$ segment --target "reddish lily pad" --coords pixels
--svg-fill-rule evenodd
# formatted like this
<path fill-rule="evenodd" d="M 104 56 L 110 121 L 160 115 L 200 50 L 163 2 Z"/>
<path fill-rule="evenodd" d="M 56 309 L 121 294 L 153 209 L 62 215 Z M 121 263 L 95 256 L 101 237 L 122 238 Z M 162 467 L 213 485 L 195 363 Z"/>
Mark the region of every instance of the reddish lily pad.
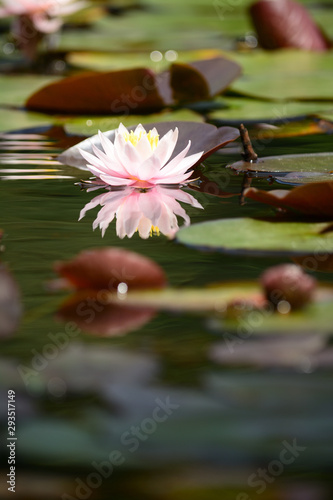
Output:
<path fill-rule="evenodd" d="M 329 182 L 322 182 L 307 184 L 295 188 L 291 190 L 278 190 L 266 191 L 253 188 L 247 188 L 244 192 L 244 196 L 263 203 L 288 210 L 292 210 L 303 213 L 308 215 L 333 218 L 333 181 Z"/>
<path fill-rule="evenodd" d="M 162 288 L 166 285 L 166 278 L 164 272 L 160 266 L 153 261 L 136 253 L 120 248 L 110 248 L 93 249 L 83 251 L 71 260 L 62 262 L 56 262 L 54 266 L 55 271 L 63 278 L 69 287 L 80 289 L 92 289 L 102 291 L 115 291 L 120 283 L 126 283 L 129 289 Z"/>
<path fill-rule="evenodd" d="M 71 76 L 47 85 L 33 94 L 26 102 L 26 108 L 33 110 L 55 113 L 96 114 L 135 114 L 155 112 L 160 110 L 169 105 L 177 104 L 181 101 L 193 102 L 198 100 L 210 98 L 224 90 L 242 72 L 239 63 L 219 57 L 213 59 L 198 61 L 188 64 L 173 64 L 169 70 L 158 75 L 151 70 L 146 68 L 127 69 L 109 72 L 86 72 L 79 75 Z"/>
<path fill-rule="evenodd" d="M 331 45 L 320 29 L 315 23 L 304 6 L 297 2 L 292 0 L 259 0 L 250 6 L 250 14 L 258 35 L 258 40 L 262 47 L 268 49 L 291 48 L 297 48 L 305 50 L 320 51 L 326 51 Z"/>
<path fill-rule="evenodd" d="M 182 121 L 171 121 L 167 122 L 154 122 L 143 125 L 147 131 L 156 128 L 160 137 L 164 136 L 168 131 L 177 127 L 179 130 L 179 137 L 174 151 L 171 157 L 171 159 L 183 150 L 187 145 L 190 139 L 191 143 L 190 155 L 204 151 L 204 153 L 200 159 L 199 164 L 211 154 L 239 137 L 239 130 L 233 127 L 225 127 L 217 128 L 213 125 L 202 123 Z M 92 153 L 92 143 L 99 148 L 102 148 L 98 134 L 95 135 L 68 149 L 57 158 L 61 163 L 86 170 L 85 163 L 79 150 L 79 148 Z M 115 135 L 115 129 L 104 133 L 113 142 Z M 136 125 L 127 128 L 134 131 Z"/>
<path fill-rule="evenodd" d="M 208 99 L 220 93 L 230 85 L 241 73 L 241 66 L 235 62 L 228 59 L 219 57 L 211 59 L 195 61 L 189 64 L 181 63 L 174 63 L 170 69 L 170 80 L 173 91 L 173 97 L 176 102 L 191 102 Z"/>
<path fill-rule="evenodd" d="M 162 109 L 166 105 L 158 90 L 154 74 L 150 69 L 138 68 L 136 69 L 124 70 L 109 72 L 86 72 L 82 74 L 68 77 L 45 86 L 29 97 L 26 103 L 28 109 L 54 113 L 62 112 L 80 114 L 80 113 L 109 114 L 150 112 Z"/>

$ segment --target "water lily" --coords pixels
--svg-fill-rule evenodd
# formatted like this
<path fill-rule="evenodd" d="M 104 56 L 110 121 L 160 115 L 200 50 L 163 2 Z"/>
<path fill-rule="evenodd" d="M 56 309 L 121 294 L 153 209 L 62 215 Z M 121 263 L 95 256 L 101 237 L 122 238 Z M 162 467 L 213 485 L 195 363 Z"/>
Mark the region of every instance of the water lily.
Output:
<path fill-rule="evenodd" d="M 36 30 L 41 33 L 53 33 L 59 30 L 63 22 L 62 17 L 73 13 L 85 6 L 87 2 L 75 0 L 1 0 L 2 7 L 0 7 L 0 17 L 16 16 L 28 18 Z"/>
<path fill-rule="evenodd" d="M 190 219 L 178 201 L 188 204 L 197 208 L 203 208 L 201 205 L 194 197 L 180 189 L 172 189 L 160 186 L 156 186 L 145 192 L 131 187 L 116 191 L 108 191 L 97 196 L 86 205 L 81 211 L 79 221 L 85 216 L 87 211 L 94 208 L 99 205 L 103 205 L 102 206 L 93 224 L 93 229 L 100 227 L 103 236 L 110 223 L 116 218 L 116 230 L 117 234 L 120 238 L 124 238 L 125 236 L 132 237 L 137 230 L 140 236 L 145 239 L 154 234 L 163 234 L 171 238 L 179 228 L 177 219 L 177 215 L 183 218 L 185 226 L 190 224 Z"/>
<path fill-rule="evenodd" d="M 93 154 L 80 148 L 81 154 L 87 162 L 87 168 L 98 178 L 107 184 L 113 186 L 130 186 L 138 188 L 150 188 L 160 184 L 177 185 L 185 183 L 193 173 L 189 169 L 199 161 L 204 151 L 186 156 L 191 146 L 191 139 L 186 146 L 177 156 L 172 157 L 178 138 L 178 128 L 169 130 L 161 139 L 155 127 L 147 132 L 140 123 L 134 130 L 130 131 L 120 123 L 113 142 L 103 133 L 99 131 L 99 139 L 104 152 L 92 143 L 92 150 Z"/>

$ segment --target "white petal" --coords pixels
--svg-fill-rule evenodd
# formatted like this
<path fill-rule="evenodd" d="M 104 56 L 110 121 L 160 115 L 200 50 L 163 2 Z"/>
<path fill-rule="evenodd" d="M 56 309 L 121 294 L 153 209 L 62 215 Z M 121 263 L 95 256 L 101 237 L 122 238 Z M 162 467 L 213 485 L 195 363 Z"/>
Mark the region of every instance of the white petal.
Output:
<path fill-rule="evenodd" d="M 137 142 L 136 149 L 140 157 L 141 161 L 142 162 L 143 162 L 151 156 L 153 155 L 153 151 L 151 147 L 151 145 L 147 137 L 147 135 L 142 135 L 141 139 Z"/>
<path fill-rule="evenodd" d="M 158 157 L 161 167 L 162 167 L 167 163 L 171 156 L 173 152 L 177 142 L 178 138 L 178 128 L 174 129 L 176 130 L 171 130 L 160 139 L 156 148 L 153 153 L 153 155 Z"/>

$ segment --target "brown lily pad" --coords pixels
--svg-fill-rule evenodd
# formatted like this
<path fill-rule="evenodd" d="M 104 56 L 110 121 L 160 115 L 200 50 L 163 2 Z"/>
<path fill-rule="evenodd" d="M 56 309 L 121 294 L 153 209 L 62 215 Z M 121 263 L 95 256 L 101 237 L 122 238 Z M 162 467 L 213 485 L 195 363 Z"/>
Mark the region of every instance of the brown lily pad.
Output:
<path fill-rule="evenodd" d="M 247 188 L 244 192 L 245 197 L 277 207 L 282 209 L 295 211 L 312 216 L 325 217 L 333 218 L 333 181 L 329 182 L 319 182 L 306 184 L 295 188 L 291 190 L 283 190 L 283 189 L 268 191 L 261 190 L 254 188 Z"/>
<path fill-rule="evenodd" d="M 235 62 L 224 58 L 219 57 L 217 58 L 196 61 L 188 64 L 182 63 L 174 63 L 170 69 L 170 82 L 173 92 L 173 97 L 176 102 L 191 102 L 209 99 L 220 93 L 230 85 L 241 73 L 241 66 Z"/>
<path fill-rule="evenodd" d="M 165 107 L 165 103 L 159 93 L 154 74 L 151 70 L 143 68 L 123 70 L 109 72 L 87 72 L 60 80 L 47 85 L 30 96 L 26 103 L 27 109 L 55 113 L 69 113 L 115 114 L 149 112 L 160 110 Z"/>
<path fill-rule="evenodd" d="M 65 78 L 47 85 L 36 92 L 25 102 L 28 109 L 51 113 L 100 114 L 141 114 L 159 111 L 165 107 L 183 102 L 193 102 L 204 99 L 208 99 L 221 92 L 240 74 L 241 68 L 239 64 L 233 61 L 221 57 L 212 59 L 198 61 L 188 64 L 174 63 L 169 70 L 157 75 L 152 70 L 145 68 L 137 68 L 107 72 L 87 72 Z"/>
<path fill-rule="evenodd" d="M 79 289 L 93 289 L 102 292 L 107 291 L 116 291 L 120 283 L 126 283 L 128 289 L 156 289 L 163 288 L 166 284 L 166 279 L 165 274 L 161 267 L 153 261 L 148 258 L 122 248 L 117 248 L 110 247 L 106 248 L 94 249 L 83 251 L 69 261 L 55 262 L 54 269 L 60 276 L 66 280 L 69 287 Z"/>
<path fill-rule="evenodd" d="M 249 10 L 253 23 L 258 35 L 259 42 L 263 48 L 272 50 L 282 48 L 297 48 L 305 50 L 320 51 L 324 51 L 330 48 L 330 43 L 320 29 L 315 23 L 304 6 L 293 0 L 259 0 L 252 5 Z"/>

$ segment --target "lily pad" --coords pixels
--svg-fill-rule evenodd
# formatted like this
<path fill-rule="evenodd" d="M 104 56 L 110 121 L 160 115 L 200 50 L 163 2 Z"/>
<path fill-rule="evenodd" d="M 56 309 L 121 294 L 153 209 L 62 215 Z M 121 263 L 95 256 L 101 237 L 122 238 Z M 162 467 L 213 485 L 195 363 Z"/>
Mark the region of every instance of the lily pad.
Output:
<path fill-rule="evenodd" d="M 304 173 L 306 178 L 310 177 L 314 177 L 313 182 L 316 181 L 329 180 L 333 179 L 333 166 L 332 168 L 333 153 L 314 153 L 310 154 L 303 154 L 263 157 L 254 162 L 239 161 L 227 166 L 230 168 L 239 172 L 257 172 L 266 174 L 268 176 L 280 176 L 289 173 Z M 299 183 L 302 183 L 300 176 L 300 179 Z"/>
<path fill-rule="evenodd" d="M 167 106 L 185 101 L 192 102 L 210 98 L 224 90 L 241 73 L 241 68 L 237 62 L 221 57 L 184 64 L 180 63 L 172 64 L 169 70 L 158 75 L 148 68 L 135 68 L 104 72 L 96 72 L 92 71 L 68 77 L 52 83 L 42 88 L 29 97 L 25 104 L 28 109 L 54 113 L 134 114 L 147 113 L 160 110 Z"/>
<path fill-rule="evenodd" d="M 85 250 L 80 253 L 70 261 L 58 262 L 54 263 L 54 269 L 68 284 L 69 288 L 73 287 L 77 289 L 112 290 L 116 290 L 119 284 L 126 284 L 130 289 L 135 288 L 143 289 L 146 288 L 163 288 L 166 284 L 166 278 L 164 272 L 160 266 L 150 259 L 128 250 L 121 248 L 109 247 L 107 248 Z"/>
<path fill-rule="evenodd" d="M 149 290 L 131 291 L 122 298 L 119 299 L 117 295 L 110 295 L 110 301 L 114 304 L 131 307 L 147 307 L 157 309 L 176 311 L 201 312 L 207 312 L 212 311 L 218 313 L 222 313 L 226 311 L 229 304 L 231 304 L 235 301 L 240 302 L 248 302 L 252 305 L 256 305 L 261 306 L 264 301 L 263 293 L 259 284 L 255 282 L 240 282 L 230 283 L 226 282 L 203 288 L 173 288 L 169 287 L 162 290 Z"/>
<path fill-rule="evenodd" d="M 331 45 L 322 32 L 311 17 L 309 12 L 299 2 L 292 0 L 284 0 L 274 1 L 258 0 L 252 4 L 249 10 L 252 20 L 257 32 L 259 42 L 263 48 L 270 49 L 277 49 L 285 47 L 292 47 L 304 50 L 321 51 L 327 50 Z"/>
<path fill-rule="evenodd" d="M 118 114 L 130 112 L 155 111 L 163 108 L 165 104 L 158 90 L 154 74 L 151 70 L 143 68 L 123 70 L 111 72 L 86 72 L 82 74 L 68 77 L 45 86 L 29 97 L 26 103 L 26 108 L 34 110 L 55 113 L 59 112 L 70 113 Z"/>
<path fill-rule="evenodd" d="M 233 90 L 242 94 L 263 99 L 280 100 L 333 100 L 332 73 L 333 55 L 331 51 L 324 53 L 314 53 L 310 52 L 285 49 L 277 52 L 270 52 L 258 51 L 251 53 L 234 55 L 234 59 L 243 66 L 244 74 L 232 86 Z"/>
<path fill-rule="evenodd" d="M 295 188 L 291 190 L 279 190 L 265 191 L 250 187 L 244 190 L 244 196 L 252 199 L 261 202 L 280 208 L 297 211 L 309 215 L 333 218 L 333 205 L 332 201 L 333 195 L 333 181 L 329 182 L 320 182 L 307 184 Z"/>
<path fill-rule="evenodd" d="M 333 104 L 325 102 L 289 101 L 278 103 L 272 103 L 271 101 L 242 97 L 235 97 L 223 96 L 215 99 L 213 103 L 220 103 L 223 108 L 212 111 L 208 114 L 209 121 L 217 125 L 226 124 L 227 121 L 233 120 L 239 122 L 268 122 L 280 127 L 275 130 L 267 130 L 267 135 L 274 136 L 278 133 L 279 129 L 294 129 L 298 124 L 298 128 L 295 132 L 299 131 L 301 123 L 295 121 L 296 117 L 303 118 L 310 114 L 321 114 L 325 113 L 329 110 L 333 111 Z M 310 133 L 315 133 L 319 126 Z M 316 125 L 312 120 L 313 127 Z"/>
<path fill-rule="evenodd" d="M 285 222 L 246 218 L 230 218 L 195 224 L 186 228 L 182 228 L 177 234 L 177 240 L 186 245 L 204 250 L 213 250 L 235 254 L 245 254 L 257 256 L 268 255 L 276 256 L 287 255 L 304 255 L 314 252 L 321 254 L 333 253 L 333 232 L 330 231 L 332 224 L 328 222 L 313 223 L 307 222 Z"/>

